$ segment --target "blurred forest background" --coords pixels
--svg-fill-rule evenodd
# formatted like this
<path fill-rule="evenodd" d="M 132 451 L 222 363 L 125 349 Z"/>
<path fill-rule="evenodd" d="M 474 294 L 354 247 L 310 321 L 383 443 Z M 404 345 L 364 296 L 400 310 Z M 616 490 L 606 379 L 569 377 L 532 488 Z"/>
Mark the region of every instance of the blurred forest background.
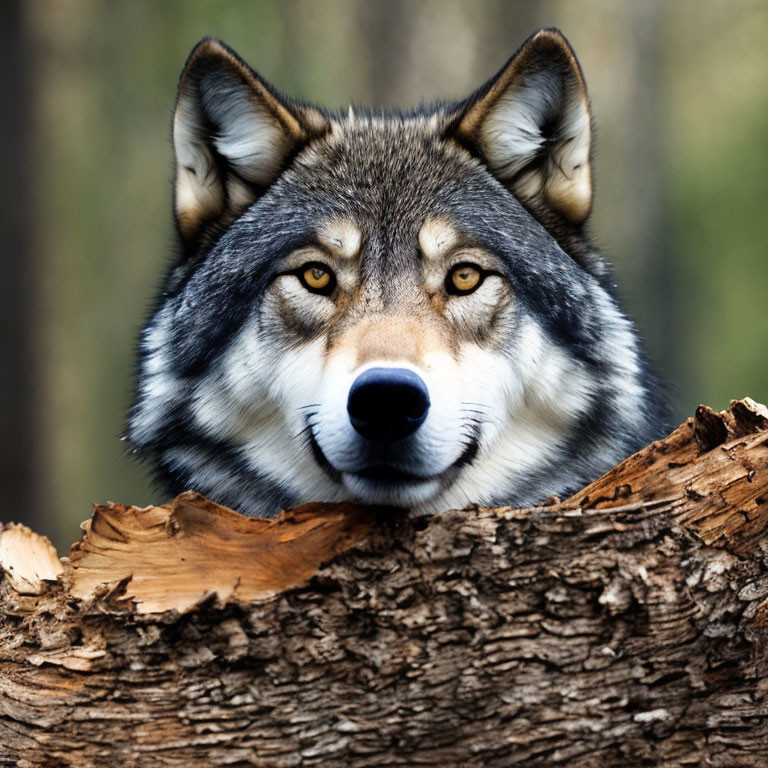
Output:
<path fill-rule="evenodd" d="M 110 499 L 140 505 L 163 501 L 119 440 L 132 386 L 134 343 L 172 246 L 170 121 L 178 76 L 191 46 L 205 34 L 223 38 L 282 92 L 329 106 L 359 103 L 387 106 L 465 95 L 497 70 L 531 31 L 544 26 L 559 26 L 574 45 L 587 77 L 598 134 L 593 230 L 615 268 L 621 291 L 673 391 L 676 418 L 683 419 L 702 401 L 720 409 L 737 396 L 768 400 L 766 210 L 768 202 L 768 0 L 244 0 L 225 2 L 176 0 L 5 0 L 0 5 L 0 132 L 0 222 L 3 240 L 0 292 L 0 521 L 20 520 L 51 536 L 62 553 L 79 536 L 78 523 L 89 516 L 92 502 Z"/>

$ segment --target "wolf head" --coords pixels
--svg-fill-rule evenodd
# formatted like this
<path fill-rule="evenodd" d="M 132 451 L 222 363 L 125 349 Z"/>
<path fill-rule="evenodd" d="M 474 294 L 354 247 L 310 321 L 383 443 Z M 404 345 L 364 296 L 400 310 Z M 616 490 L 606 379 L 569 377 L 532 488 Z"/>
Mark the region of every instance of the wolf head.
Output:
<path fill-rule="evenodd" d="M 137 394 L 129 422 L 129 440 L 173 493 L 190 487 L 245 513 L 267 515 L 300 502 L 347 500 L 403 506 L 419 513 L 472 503 L 529 505 L 580 486 L 661 433 L 664 405 L 644 365 L 634 329 L 616 304 L 603 262 L 584 232 L 592 201 L 590 114 L 584 79 L 570 46 L 557 30 L 544 30 L 529 38 L 498 74 L 465 101 L 394 114 L 358 111 L 332 113 L 282 97 L 221 42 L 205 39 L 192 52 L 181 77 L 174 121 L 175 215 L 181 248 L 141 339 Z"/>

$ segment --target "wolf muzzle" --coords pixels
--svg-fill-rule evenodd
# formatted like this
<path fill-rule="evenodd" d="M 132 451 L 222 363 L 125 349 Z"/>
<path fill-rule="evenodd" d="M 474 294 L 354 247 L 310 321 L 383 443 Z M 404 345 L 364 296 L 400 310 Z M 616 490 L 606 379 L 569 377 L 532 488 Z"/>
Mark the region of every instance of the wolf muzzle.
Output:
<path fill-rule="evenodd" d="M 427 388 L 424 382 L 416 373 L 404 368 L 377 367 L 369 369 L 356 378 L 349 390 L 347 409 L 351 424 L 358 433 L 369 440 L 388 443 L 403 439 L 416 432 L 425 421 L 431 404 Z"/>

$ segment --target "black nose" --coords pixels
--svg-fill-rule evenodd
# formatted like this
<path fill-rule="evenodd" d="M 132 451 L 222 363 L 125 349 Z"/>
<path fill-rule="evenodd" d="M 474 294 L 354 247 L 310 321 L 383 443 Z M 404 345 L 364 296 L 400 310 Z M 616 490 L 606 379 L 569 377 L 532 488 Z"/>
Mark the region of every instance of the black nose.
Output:
<path fill-rule="evenodd" d="M 425 421 L 430 404 L 427 387 L 418 375 L 407 369 L 377 367 L 365 371 L 353 383 L 350 389 L 347 408 L 351 424 L 358 433 L 371 440 L 390 442 L 402 439 L 414 433 Z"/>

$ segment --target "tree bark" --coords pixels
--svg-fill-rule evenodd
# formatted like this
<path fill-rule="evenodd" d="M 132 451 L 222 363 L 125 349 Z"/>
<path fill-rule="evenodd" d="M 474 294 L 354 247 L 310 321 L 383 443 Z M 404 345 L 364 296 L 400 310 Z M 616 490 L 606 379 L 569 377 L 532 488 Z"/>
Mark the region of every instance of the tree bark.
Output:
<path fill-rule="evenodd" d="M 231 766 L 600 766 L 768 766 L 768 409 L 745 399 L 719 415 L 704 407 L 666 439 L 652 444 L 574 496 L 536 509 L 468 509 L 413 520 L 391 510 L 317 504 L 296 508 L 275 521 L 247 519 L 187 492 L 165 506 L 139 509 L 113 504 L 97 507 L 82 539 L 60 563 L 47 541 L 21 526 L 6 526 L 0 538 L 0 765 L 73 767 L 226 765 Z"/>

